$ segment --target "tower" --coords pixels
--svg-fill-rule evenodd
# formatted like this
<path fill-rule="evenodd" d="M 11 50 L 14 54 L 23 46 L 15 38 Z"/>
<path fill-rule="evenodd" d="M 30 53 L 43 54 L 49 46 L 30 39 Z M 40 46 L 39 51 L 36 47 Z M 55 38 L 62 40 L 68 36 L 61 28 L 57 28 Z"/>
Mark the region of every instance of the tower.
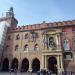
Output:
<path fill-rule="evenodd" d="M 1 62 L 1 58 L 3 53 L 3 49 L 5 41 L 6 36 L 7 34 L 6 35 L 8 28 L 12 28 L 11 29 L 16 27 L 18 23 L 18 22 L 15 17 L 14 14 L 13 7 L 9 7 L 11 8 L 6 12 L 6 16 L 5 17 L 1 17 L 0 20 L 0 33 L 1 31 L 0 36 L 0 60 Z"/>
<path fill-rule="evenodd" d="M 14 28 L 16 27 L 18 23 L 17 19 L 16 19 L 14 14 L 13 7 L 9 7 L 11 8 L 6 12 L 6 16 L 5 17 L 1 17 L 0 20 L 0 22 L 4 21 L 8 23 L 9 25 L 9 27 Z"/>

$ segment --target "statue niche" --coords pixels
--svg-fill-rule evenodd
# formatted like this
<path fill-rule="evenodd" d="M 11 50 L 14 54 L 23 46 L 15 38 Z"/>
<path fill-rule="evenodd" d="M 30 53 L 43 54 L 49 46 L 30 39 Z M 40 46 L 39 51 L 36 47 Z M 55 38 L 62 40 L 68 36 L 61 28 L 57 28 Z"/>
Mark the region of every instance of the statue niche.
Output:
<path fill-rule="evenodd" d="M 70 50 L 69 40 L 68 39 L 64 39 L 64 41 L 63 46 L 64 50 Z"/>
<path fill-rule="evenodd" d="M 54 40 L 54 37 L 49 37 L 49 47 L 53 49 L 56 48 L 56 44 Z"/>

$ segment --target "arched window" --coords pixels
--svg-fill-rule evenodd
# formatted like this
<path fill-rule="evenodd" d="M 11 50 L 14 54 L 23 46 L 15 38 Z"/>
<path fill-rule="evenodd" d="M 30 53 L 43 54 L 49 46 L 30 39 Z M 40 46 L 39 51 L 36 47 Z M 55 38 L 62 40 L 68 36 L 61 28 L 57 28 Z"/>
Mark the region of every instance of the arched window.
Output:
<path fill-rule="evenodd" d="M 34 50 L 39 50 L 38 44 L 36 44 L 35 43 Z"/>
<path fill-rule="evenodd" d="M 18 51 L 19 47 L 17 44 L 15 47 L 15 51 Z"/>
<path fill-rule="evenodd" d="M 28 39 L 28 35 L 29 37 L 28 33 L 26 33 L 24 38 L 27 39 Z"/>
<path fill-rule="evenodd" d="M 11 40 L 11 35 L 8 35 L 7 40 Z"/>
<path fill-rule="evenodd" d="M 70 50 L 69 40 L 68 39 L 64 39 L 64 41 L 63 46 L 64 50 Z"/>
<path fill-rule="evenodd" d="M 38 37 L 38 33 L 36 32 L 34 32 L 33 37 L 34 41 L 36 41 Z"/>
<path fill-rule="evenodd" d="M 34 38 L 38 38 L 38 33 L 36 31 L 34 34 Z"/>
<path fill-rule="evenodd" d="M 6 46 L 6 51 L 9 50 L 9 45 Z"/>
<path fill-rule="evenodd" d="M 27 52 L 28 50 L 28 45 L 27 43 L 24 47 L 24 52 Z"/>
<path fill-rule="evenodd" d="M 16 36 L 16 40 L 19 40 L 20 38 L 19 34 L 17 35 Z"/>

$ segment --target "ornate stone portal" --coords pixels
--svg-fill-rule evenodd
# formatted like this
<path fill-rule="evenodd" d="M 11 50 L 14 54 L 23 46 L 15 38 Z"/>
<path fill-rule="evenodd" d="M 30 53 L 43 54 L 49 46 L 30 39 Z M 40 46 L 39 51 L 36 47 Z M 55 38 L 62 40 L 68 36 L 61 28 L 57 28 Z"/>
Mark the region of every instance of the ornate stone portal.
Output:
<path fill-rule="evenodd" d="M 44 69 L 49 70 L 54 72 L 58 72 L 63 71 L 63 66 L 62 53 L 61 45 L 60 40 L 61 42 L 60 35 L 61 31 L 56 29 L 57 30 L 48 30 L 44 32 L 43 37 L 44 38 L 43 41 L 44 41 L 43 44 L 44 50 L 42 50 L 42 65 L 43 67 L 41 68 L 46 68 Z"/>

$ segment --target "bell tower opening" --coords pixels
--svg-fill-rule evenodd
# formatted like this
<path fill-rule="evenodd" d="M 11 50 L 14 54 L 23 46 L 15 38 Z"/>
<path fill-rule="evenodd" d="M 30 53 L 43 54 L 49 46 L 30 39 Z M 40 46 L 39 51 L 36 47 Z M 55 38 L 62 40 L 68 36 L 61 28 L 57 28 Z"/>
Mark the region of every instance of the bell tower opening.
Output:
<path fill-rule="evenodd" d="M 14 17 L 14 14 L 13 7 L 9 7 L 11 8 L 7 11 L 9 12 L 6 12 L 6 17 Z"/>
<path fill-rule="evenodd" d="M 16 18 L 15 17 L 13 7 L 9 7 L 11 8 L 6 12 L 6 20 L 9 24 L 11 28 L 13 28 L 17 27 L 18 22 Z"/>
<path fill-rule="evenodd" d="M 13 7 L 10 7 L 8 11 L 6 12 L 6 16 L 4 16 L 0 18 L 0 22 L 6 22 L 10 25 L 7 27 L 11 28 L 13 28 L 17 27 L 18 22 L 16 18 L 15 17 Z"/>

